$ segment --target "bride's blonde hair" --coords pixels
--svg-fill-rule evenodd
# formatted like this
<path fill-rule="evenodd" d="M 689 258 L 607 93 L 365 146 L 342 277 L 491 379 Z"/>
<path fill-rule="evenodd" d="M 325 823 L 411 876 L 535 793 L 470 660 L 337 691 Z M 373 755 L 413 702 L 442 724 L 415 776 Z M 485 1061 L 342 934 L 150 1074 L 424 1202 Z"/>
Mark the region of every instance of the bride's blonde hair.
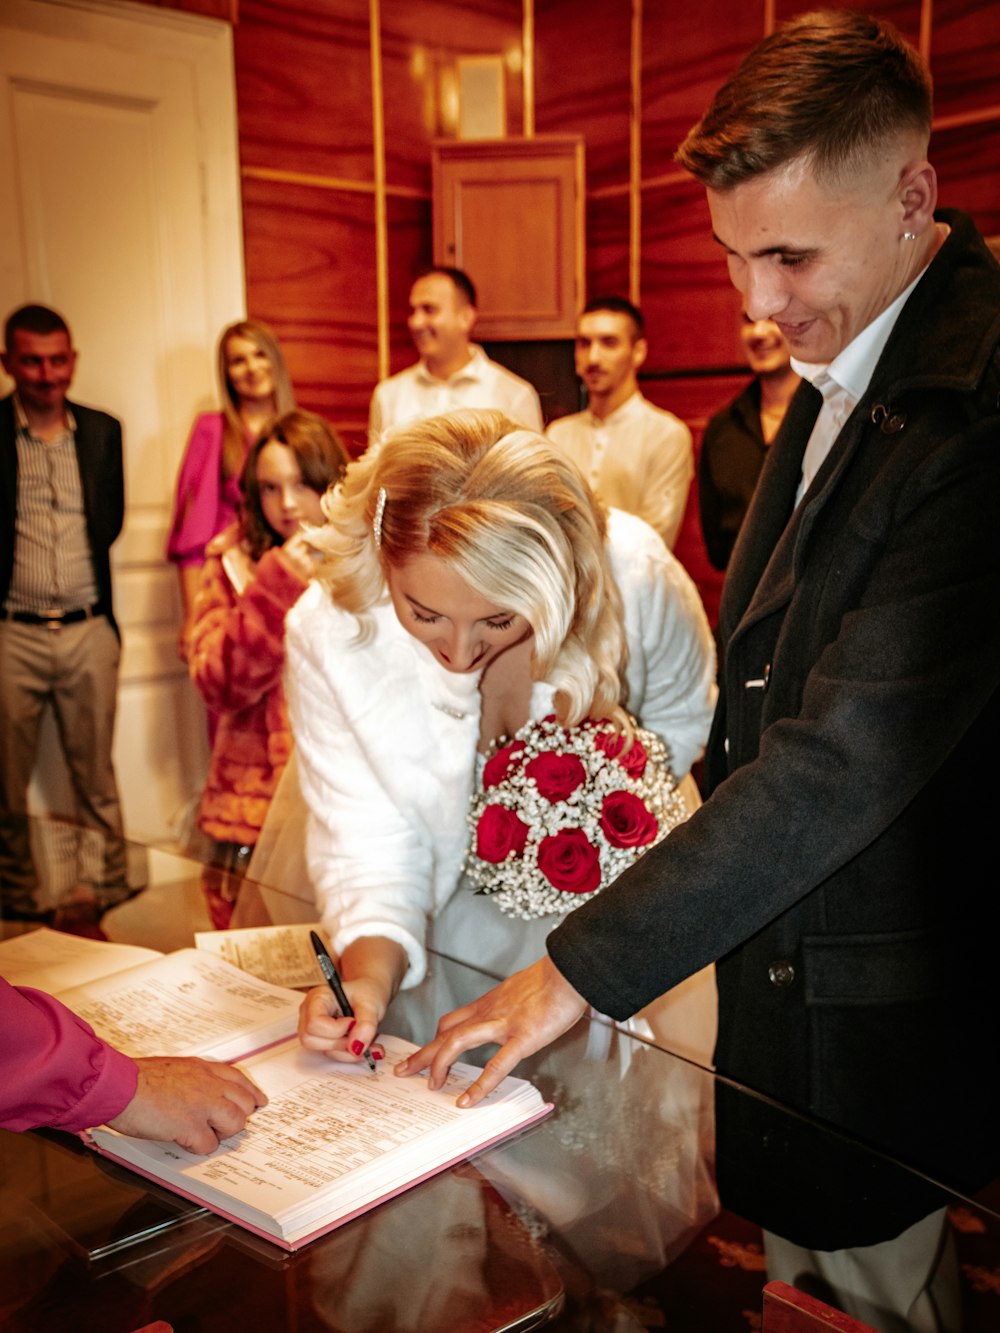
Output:
<path fill-rule="evenodd" d="M 606 515 L 575 465 L 535 432 L 519 428 L 501 412 L 462 410 L 392 431 L 349 467 L 340 485 L 323 499 L 327 524 L 309 535 L 325 557 L 317 573 L 337 604 L 358 617 L 363 638 L 371 631 L 366 613 L 386 595 L 385 569 L 427 552 L 441 558 L 481 596 L 524 617 L 534 632 L 533 675 L 554 685 L 559 722 L 571 725 L 588 716 L 608 719 L 630 732 L 622 704 L 627 650 L 621 599 L 605 552 Z M 383 492 L 379 528 L 380 544 L 376 544 L 375 523 Z"/>

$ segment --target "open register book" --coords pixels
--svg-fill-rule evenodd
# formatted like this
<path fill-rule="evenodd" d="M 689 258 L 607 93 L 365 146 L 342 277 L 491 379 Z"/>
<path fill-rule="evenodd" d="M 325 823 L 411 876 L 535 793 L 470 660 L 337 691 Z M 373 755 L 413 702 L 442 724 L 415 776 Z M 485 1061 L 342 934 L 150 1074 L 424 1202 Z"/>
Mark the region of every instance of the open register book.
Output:
<path fill-rule="evenodd" d="M 290 1250 L 298 1247 L 542 1117 L 550 1108 L 527 1081 L 510 1078 L 474 1110 L 458 1111 L 454 1099 L 480 1072 L 457 1064 L 444 1088 L 431 1092 L 423 1078 L 395 1078 L 392 1067 L 414 1049 L 411 1043 L 382 1035 L 386 1056 L 373 1075 L 365 1065 L 338 1065 L 292 1041 L 240 1062 L 240 1067 L 269 1095 L 269 1106 L 255 1113 L 242 1133 L 224 1141 L 210 1157 L 197 1157 L 173 1145 L 126 1138 L 107 1128 L 91 1130 L 90 1139 L 100 1151 Z"/>
<path fill-rule="evenodd" d="M 287 1249 L 294 1249 L 541 1118 L 551 1109 L 527 1081 L 510 1078 L 473 1110 L 458 1111 L 454 1099 L 480 1072 L 469 1065 L 455 1065 L 446 1087 L 432 1093 L 423 1077 L 396 1079 L 392 1068 L 415 1047 L 401 1039 L 379 1035 L 387 1055 L 373 1075 L 366 1065 L 340 1064 L 301 1048 L 294 1038 L 301 994 L 255 978 L 210 953 L 189 949 L 136 962 L 141 952 L 87 941 L 49 941 L 54 951 L 79 950 L 61 959 L 66 977 L 77 983 L 68 989 L 58 986 L 60 966 L 49 956 L 43 983 L 39 974 L 47 932 L 36 932 L 30 958 L 24 945 L 0 946 L 0 969 L 19 985 L 44 984 L 106 1039 L 131 1056 L 194 1055 L 237 1062 L 268 1096 L 270 1104 L 255 1113 L 242 1133 L 222 1142 L 213 1154 L 201 1158 L 171 1144 L 129 1138 L 105 1127 L 91 1130 L 87 1139 L 98 1151 Z M 109 972 L 99 976 L 102 952 Z"/>

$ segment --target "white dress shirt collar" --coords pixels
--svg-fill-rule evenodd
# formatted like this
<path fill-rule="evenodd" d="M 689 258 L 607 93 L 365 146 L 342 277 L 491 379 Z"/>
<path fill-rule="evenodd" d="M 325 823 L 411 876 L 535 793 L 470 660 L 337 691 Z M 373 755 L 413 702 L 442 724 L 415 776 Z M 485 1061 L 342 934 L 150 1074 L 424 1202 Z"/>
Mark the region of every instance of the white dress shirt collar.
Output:
<path fill-rule="evenodd" d="M 445 380 L 433 375 L 422 358 L 418 364 L 417 377 L 423 384 L 431 386 L 449 385 L 464 381 L 480 381 L 487 367 L 487 359 L 482 347 L 476 344 L 470 344 L 471 357 L 469 361 Z"/>
<path fill-rule="evenodd" d="M 792 356 L 791 364 L 796 373 L 814 384 L 824 371 L 848 396 L 854 406 L 866 392 L 876 365 L 882 353 L 902 309 L 926 269 L 924 269 L 899 295 L 828 364 L 805 363 Z"/>
<path fill-rule="evenodd" d="M 857 404 L 867 390 L 876 367 L 903 307 L 926 270 L 926 266 L 908 286 L 828 364 L 807 363 L 791 357 L 792 368 L 822 393 L 824 401 L 803 456 L 802 474 L 796 495 L 796 505 L 801 500 Z"/>
<path fill-rule="evenodd" d="M 643 400 L 640 392 L 637 388 L 629 397 L 612 412 L 603 418 L 599 418 L 588 407 L 588 415 L 592 425 L 597 429 L 614 427 L 627 421 L 632 414 L 638 409 Z"/>

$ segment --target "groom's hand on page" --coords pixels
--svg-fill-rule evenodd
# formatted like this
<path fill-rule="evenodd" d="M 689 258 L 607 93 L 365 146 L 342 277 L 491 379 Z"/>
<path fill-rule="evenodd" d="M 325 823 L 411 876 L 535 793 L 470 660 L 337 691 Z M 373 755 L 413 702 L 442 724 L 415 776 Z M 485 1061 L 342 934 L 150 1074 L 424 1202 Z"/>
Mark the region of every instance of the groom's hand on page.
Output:
<path fill-rule="evenodd" d="M 471 1004 L 441 1017 L 436 1038 L 395 1067 L 397 1075 L 410 1075 L 430 1067 L 429 1086 L 436 1089 L 442 1085 L 453 1062 L 467 1049 L 486 1043 L 497 1043 L 501 1048 L 486 1065 L 480 1078 L 456 1100 L 460 1107 L 473 1107 L 497 1086 L 522 1059 L 549 1044 L 569 1028 L 586 1012 L 588 1005 L 547 957 L 515 974 Z"/>
<path fill-rule="evenodd" d="M 240 1131 L 254 1110 L 267 1104 L 267 1097 L 236 1067 L 195 1058 L 152 1057 L 137 1059 L 138 1081 L 135 1094 L 123 1111 L 107 1124 L 125 1135 L 175 1142 L 192 1153 L 209 1154 L 224 1139 Z"/>

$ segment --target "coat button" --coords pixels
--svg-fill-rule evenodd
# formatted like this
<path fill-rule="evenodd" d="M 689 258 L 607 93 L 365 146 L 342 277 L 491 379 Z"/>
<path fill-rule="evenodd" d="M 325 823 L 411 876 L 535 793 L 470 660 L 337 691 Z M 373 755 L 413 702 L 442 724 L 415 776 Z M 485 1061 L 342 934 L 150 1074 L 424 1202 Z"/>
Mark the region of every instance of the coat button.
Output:
<path fill-rule="evenodd" d="M 905 428 L 907 418 L 905 413 L 894 411 L 882 404 L 877 404 L 873 409 L 871 415 L 871 422 L 878 426 L 883 435 L 891 435 L 897 433 Z"/>
<path fill-rule="evenodd" d="M 765 691 L 768 689 L 771 672 L 771 665 L 769 662 L 764 665 L 763 671 L 760 677 L 744 680 L 744 689 L 760 689 Z"/>
<path fill-rule="evenodd" d="M 792 964 L 786 960 L 778 960 L 769 965 L 768 974 L 770 982 L 777 987 L 785 988 L 791 985 L 795 979 L 795 970 Z"/>

